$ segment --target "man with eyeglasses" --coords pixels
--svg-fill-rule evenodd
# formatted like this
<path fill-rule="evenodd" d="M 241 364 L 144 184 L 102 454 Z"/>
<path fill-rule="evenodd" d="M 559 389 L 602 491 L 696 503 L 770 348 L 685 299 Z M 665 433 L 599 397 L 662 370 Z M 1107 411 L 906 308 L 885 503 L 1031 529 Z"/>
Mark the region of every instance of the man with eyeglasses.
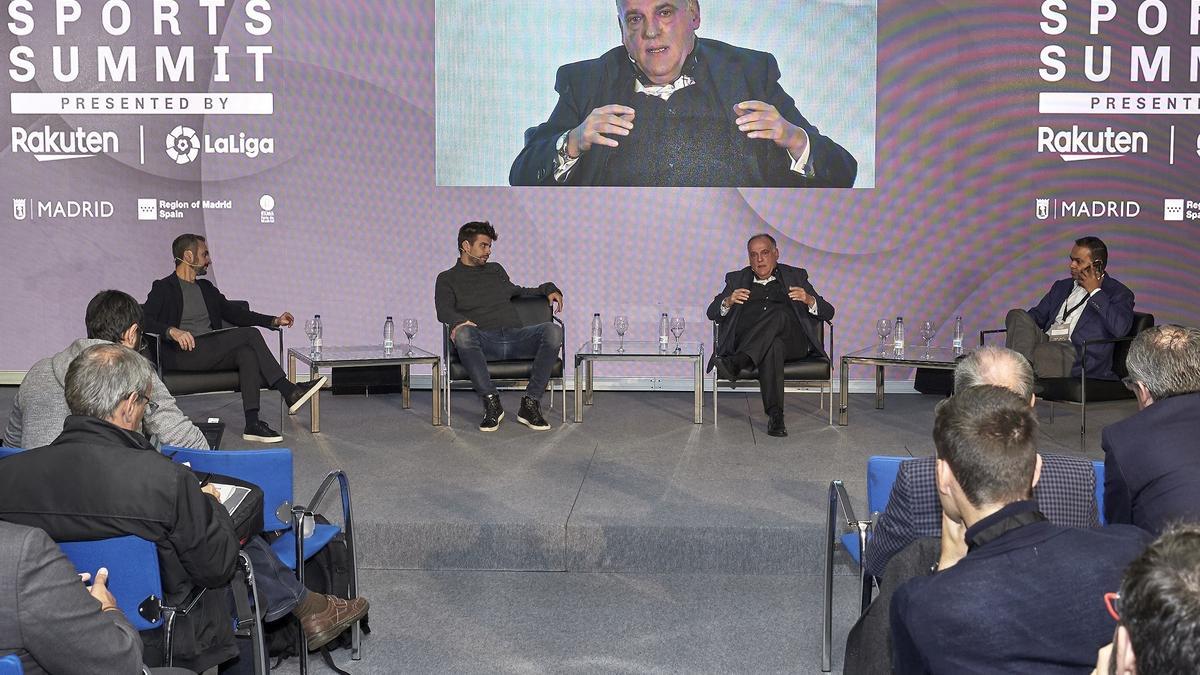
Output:
<path fill-rule="evenodd" d="M 1105 454 L 1105 514 L 1109 522 L 1130 523 L 1156 534 L 1172 521 L 1200 521 L 1200 329 L 1175 325 L 1164 325 L 1150 328 L 1140 333 L 1130 346 L 1126 364 L 1129 374 L 1125 381 L 1137 396 L 1139 411 L 1130 417 L 1108 426 L 1102 431 L 1102 444 Z"/>
<path fill-rule="evenodd" d="M 936 484 L 945 519 L 936 573 L 912 579 L 898 589 L 892 599 L 893 667 L 897 673 L 1084 673 L 1094 664 L 1096 652 L 1112 636 L 1112 622 L 1096 610 L 1096 599 L 1119 583 L 1123 568 L 1141 552 L 1151 537 L 1135 527 L 1120 525 L 1086 530 L 1050 524 L 1030 495 L 1037 459 L 1034 443 L 1039 423 L 1027 400 L 1006 389 L 985 384 L 956 393 L 937 408 L 933 434 L 937 455 Z"/>
<path fill-rule="evenodd" d="M 86 338 L 77 339 L 63 351 L 34 363 L 25 376 L 14 399 L 4 436 L 4 445 L 16 448 L 33 448 L 48 445 L 62 432 L 64 420 L 70 415 L 64 395 L 65 377 L 71 361 L 90 346 L 117 343 L 137 351 L 142 345 L 143 308 L 134 298 L 118 290 L 105 290 L 96 294 L 88 304 L 85 315 Z M 199 428 L 179 410 L 174 399 L 157 375 L 152 375 L 151 400 L 142 421 L 141 433 L 158 447 L 167 445 L 208 450 L 210 446 Z"/>

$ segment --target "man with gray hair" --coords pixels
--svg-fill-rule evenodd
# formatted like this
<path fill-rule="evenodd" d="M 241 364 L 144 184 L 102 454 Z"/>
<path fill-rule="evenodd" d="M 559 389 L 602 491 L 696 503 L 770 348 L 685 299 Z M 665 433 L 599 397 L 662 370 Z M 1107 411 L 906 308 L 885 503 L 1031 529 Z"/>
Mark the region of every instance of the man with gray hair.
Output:
<path fill-rule="evenodd" d="M 1129 376 L 1124 380 L 1137 396 L 1139 411 L 1130 417 L 1106 427 L 1102 433 L 1102 444 L 1105 454 L 1105 514 L 1108 522 L 1131 523 L 1156 534 L 1174 520 L 1200 520 L 1200 329 L 1175 325 L 1163 325 L 1146 329 L 1133 340 L 1126 361 Z"/>
<path fill-rule="evenodd" d="M 197 588 L 218 589 L 228 584 L 234 572 L 239 542 L 229 515 L 216 499 L 203 491 L 192 470 L 161 455 L 138 431 L 151 402 L 154 373 L 147 359 L 126 347 L 108 343 L 90 346 L 71 362 L 65 378 L 65 398 L 72 414 L 65 419 L 63 431 L 51 445 L 16 454 L 0 461 L 0 519 L 42 529 L 56 541 L 93 540 L 131 534 L 157 543 L 166 605 L 178 604 Z M 203 593 L 195 609 L 177 618 L 172 636 L 177 665 L 200 672 L 237 656 L 226 592 Z M 147 665 L 159 665 L 161 630 L 144 633 Z"/>

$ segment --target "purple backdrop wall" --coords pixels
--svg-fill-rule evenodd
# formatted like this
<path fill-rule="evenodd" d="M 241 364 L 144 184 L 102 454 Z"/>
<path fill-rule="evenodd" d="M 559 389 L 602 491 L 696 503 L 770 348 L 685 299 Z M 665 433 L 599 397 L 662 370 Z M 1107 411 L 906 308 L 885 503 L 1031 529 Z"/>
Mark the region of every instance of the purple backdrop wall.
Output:
<path fill-rule="evenodd" d="M 244 30 L 246 2 L 220 12 L 220 35 L 207 38 L 203 12 L 187 3 L 180 11 L 185 43 L 197 45 L 197 83 L 96 83 L 94 44 L 137 44 L 153 76 L 152 45 L 181 41 L 151 35 L 148 3 L 134 3 L 134 38 L 103 35 L 97 26 L 55 37 L 51 14 L 36 14 L 41 33 L 22 38 L 0 29 L 4 54 L 20 44 L 35 48 L 39 75 L 29 84 L 2 77 L 6 93 L 82 91 L 266 91 L 274 94 L 273 116 L 184 116 L 24 115 L 0 104 L 7 127 L 111 128 L 122 133 L 121 150 L 82 160 L 39 162 L 7 145 L 0 159 L 5 194 L 15 198 L 111 200 L 111 218 L 26 218 L 2 210 L 0 370 L 21 370 L 81 334 L 83 306 L 97 289 L 116 286 L 143 298 L 152 280 L 170 272 L 169 241 L 181 231 L 204 231 L 214 254 L 213 278 L 228 296 L 249 298 L 260 311 L 323 315 L 327 344 L 376 342 L 384 314 L 420 319 L 418 343 L 434 349 L 441 339 L 432 308 L 433 277 L 454 262 L 454 232 L 467 219 L 490 219 L 501 232 L 496 255 L 519 284 L 555 280 L 565 290 L 569 341 L 582 340 L 591 312 L 630 315 L 633 336 L 650 336 L 659 310 L 686 316 L 689 336 L 709 340 L 703 313 L 727 270 L 744 265 L 744 239 L 756 230 L 776 233 L 784 261 L 807 267 L 817 288 L 837 306 L 838 352 L 871 343 L 875 319 L 902 313 L 909 322 L 934 319 L 946 340 L 955 315 L 965 315 L 968 333 L 1000 325 L 1008 307 L 1032 304 L 1064 271 L 1070 240 L 1087 233 L 1104 237 L 1112 252 L 1111 273 L 1136 291 L 1138 308 L 1166 321 L 1200 324 L 1200 220 L 1166 221 L 1164 199 L 1199 200 L 1196 111 L 1164 115 L 1052 114 L 1039 112 L 1040 92 L 1196 92 L 1186 53 L 1197 40 L 1182 9 L 1157 36 L 1139 30 L 1134 6 L 1089 35 L 1086 7 L 1072 2 L 1063 36 L 1043 33 L 1039 7 L 1027 0 L 961 4 L 918 0 L 879 1 L 877 186 L 873 191 L 434 188 L 434 2 L 307 2 L 276 3 L 270 35 L 255 38 Z M 1150 142 L 1145 153 L 1069 163 L 1036 143 L 1038 128 L 1145 131 Z M 202 156 L 198 162 L 178 166 L 157 148 L 178 123 L 214 134 L 245 132 L 274 138 L 274 153 L 257 157 Z M 236 56 L 249 44 L 272 44 L 262 83 L 253 82 L 251 58 L 230 58 L 231 83 L 211 83 L 211 43 L 228 45 Z M 138 221 L 134 211 L 137 198 L 232 200 L 229 209 L 186 209 L 179 220 Z M 1170 82 L 1131 82 L 1131 45 L 1173 47 Z M 80 81 L 66 85 L 50 76 L 48 44 L 82 44 Z M 1112 45 L 1112 75 L 1094 83 L 1083 74 L 1085 45 Z M 1052 83 L 1038 76 L 1045 45 L 1064 46 L 1067 77 Z M 1083 216 L 1060 210 L 1112 199 L 1135 217 Z M 274 197 L 274 223 L 262 223 L 260 196 Z M 144 165 L 137 152 L 138 125 L 150 140 Z M 1052 214 L 1040 220 L 1035 200 L 1048 198 Z M 295 329 L 288 344 L 302 346 L 305 336 Z"/>

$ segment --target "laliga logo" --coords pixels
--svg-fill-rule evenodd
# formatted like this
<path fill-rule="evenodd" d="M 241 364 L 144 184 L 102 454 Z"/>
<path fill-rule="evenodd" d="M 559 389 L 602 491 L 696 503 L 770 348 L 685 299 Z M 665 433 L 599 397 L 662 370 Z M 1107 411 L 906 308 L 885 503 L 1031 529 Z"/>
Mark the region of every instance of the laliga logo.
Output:
<path fill-rule="evenodd" d="M 171 160 L 178 164 L 184 164 L 193 161 L 197 156 L 200 149 L 199 140 L 195 131 L 187 126 L 179 125 L 170 132 L 166 139 L 166 151 Z"/>

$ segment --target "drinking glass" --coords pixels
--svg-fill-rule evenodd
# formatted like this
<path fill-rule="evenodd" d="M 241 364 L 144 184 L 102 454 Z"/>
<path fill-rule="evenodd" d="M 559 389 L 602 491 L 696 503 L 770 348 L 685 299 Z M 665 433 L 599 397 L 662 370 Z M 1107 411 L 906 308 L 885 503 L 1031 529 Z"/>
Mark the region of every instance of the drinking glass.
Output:
<path fill-rule="evenodd" d="M 681 351 L 680 340 L 685 328 L 685 320 L 681 317 L 672 317 L 669 321 L 669 328 L 676 341 L 675 352 L 677 353 Z"/>
<path fill-rule="evenodd" d="M 925 344 L 926 353 L 930 348 L 930 343 L 936 332 L 935 324 L 931 321 L 924 321 L 921 326 L 920 331 L 920 335 Z"/>
<path fill-rule="evenodd" d="M 628 317 L 624 315 L 617 315 L 614 320 L 614 328 L 620 338 L 620 342 L 618 350 L 619 353 L 624 353 L 623 342 L 623 338 L 629 327 Z"/>
<path fill-rule="evenodd" d="M 877 333 L 880 339 L 880 344 L 885 344 L 892 331 L 892 325 L 890 320 L 885 318 L 877 321 L 876 327 Z"/>
<path fill-rule="evenodd" d="M 412 355 L 412 340 L 418 332 L 418 322 L 416 318 L 405 318 L 402 322 L 402 328 L 407 337 L 408 345 L 407 355 Z"/>
<path fill-rule="evenodd" d="M 305 321 L 305 333 L 310 341 L 310 356 L 316 353 L 315 341 L 317 332 L 316 323 L 312 318 Z"/>

